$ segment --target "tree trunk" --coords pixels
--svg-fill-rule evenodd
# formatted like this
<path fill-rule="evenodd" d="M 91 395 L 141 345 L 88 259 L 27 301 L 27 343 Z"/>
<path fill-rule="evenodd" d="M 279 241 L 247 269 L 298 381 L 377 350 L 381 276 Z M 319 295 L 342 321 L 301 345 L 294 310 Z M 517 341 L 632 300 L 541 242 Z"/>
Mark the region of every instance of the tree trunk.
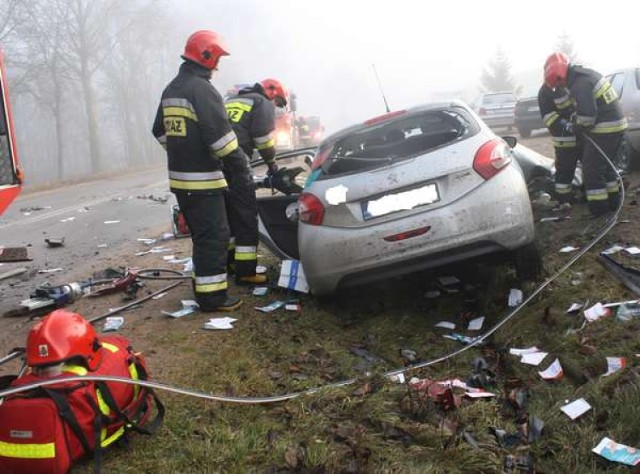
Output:
<path fill-rule="evenodd" d="M 81 61 L 81 84 L 83 91 L 89 136 L 89 148 L 91 160 L 91 168 L 92 172 L 99 172 L 102 168 L 102 161 L 100 143 L 95 108 L 95 97 L 88 65 L 84 57 Z"/>

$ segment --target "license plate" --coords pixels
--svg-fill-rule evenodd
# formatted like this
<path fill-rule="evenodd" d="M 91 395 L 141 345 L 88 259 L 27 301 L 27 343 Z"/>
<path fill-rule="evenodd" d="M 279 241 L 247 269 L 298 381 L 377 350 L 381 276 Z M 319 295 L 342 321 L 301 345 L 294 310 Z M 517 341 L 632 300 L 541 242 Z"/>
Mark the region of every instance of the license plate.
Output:
<path fill-rule="evenodd" d="M 540 110 L 538 106 L 532 106 L 528 108 L 528 111 L 531 112 L 539 112 Z"/>
<path fill-rule="evenodd" d="M 436 184 L 429 184 L 422 187 L 398 193 L 390 193 L 376 199 L 363 202 L 361 204 L 364 219 L 368 220 L 396 212 L 413 209 L 417 207 L 430 204 L 439 201 L 439 194 Z"/>

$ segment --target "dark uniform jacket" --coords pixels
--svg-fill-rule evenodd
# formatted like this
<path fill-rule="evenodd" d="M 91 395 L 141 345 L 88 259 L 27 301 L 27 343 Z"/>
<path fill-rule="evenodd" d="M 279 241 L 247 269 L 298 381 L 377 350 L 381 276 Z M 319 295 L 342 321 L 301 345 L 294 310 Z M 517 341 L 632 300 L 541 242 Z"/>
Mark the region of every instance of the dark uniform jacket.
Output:
<path fill-rule="evenodd" d="M 576 146 L 576 138 L 574 134 L 569 134 L 565 132 L 565 125 L 571 121 L 571 116 L 574 111 L 574 102 L 566 88 L 559 87 L 554 90 L 543 84 L 538 93 L 538 103 L 541 115 L 545 124 L 553 138 L 555 148 L 571 148 Z"/>
<path fill-rule="evenodd" d="M 616 91 L 611 85 L 608 79 L 596 71 L 576 65 L 570 65 L 568 71 L 567 86 L 576 105 L 576 125 L 582 128 L 590 134 L 605 134 L 623 132 L 627 127 L 627 121 L 621 109 Z"/>
<path fill-rule="evenodd" d="M 274 136 L 275 122 L 275 108 L 271 101 L 267 98 L 261 85 L 257 83 L 253 86 L 242 89 L 238 94 L 227 99 L 225 104 L 229 119 L 238 138 L 240 146 L 248 156 L 252 156 L 255 147 L 265 162 L 273 161 L 276 153 Z"/>
<path fill-rule="evenodd" d="M 222 160 L 246 159 L 238 144 L 237 138 L 229 123 L 222 98 L 209 81 L 210 73 L 207 69 L 186 60 L 181 66 L 178 74 L 164 90 L 154 123 L 152 131 L 157 140 L 167 149 L 170 186 L 172 193 L 193 193 L 218 194 L 228 187 L 222 171 Z"/>

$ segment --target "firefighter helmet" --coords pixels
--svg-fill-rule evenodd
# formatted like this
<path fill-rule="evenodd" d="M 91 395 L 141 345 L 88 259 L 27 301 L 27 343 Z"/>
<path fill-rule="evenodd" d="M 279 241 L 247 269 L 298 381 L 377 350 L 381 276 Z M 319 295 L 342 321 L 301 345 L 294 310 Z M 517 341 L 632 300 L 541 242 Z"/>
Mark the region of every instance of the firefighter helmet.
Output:
<path fill-rule="evenodd" d="M 549 87 L 554 89 L 560 86 L 566 86 L 567 80 L 568 68 L 570 60 L 566 54 L 559 52 L 557 52 L 550 55 L 545 62 L 544 73 L 545 84 Z"/>
<path fill-rule="evenodd" d="M 286 107 L 288 100 L 288 94 L 286 89 L 281 82 L 275 79 L 269 78 L 260 82 L 263 88 L 268 99 L 274 101 L 278 107 Z"/>
<path fill-rule="evenodd" d="M 78 358 L 85 365 L 87 369 L 93 371 L 98 367 L 101 360 L 101 346 L 92 325 L 79 314 L 63 310 L 55 310 L 36 323 L 30 331 L 27 340 L 27 364 L 33 367 L 50 365 Z"/>
<path fill-rule="evenodd" d="M 188 38 L 183 55 L 181 56 L 183 59 L 192 61 L 212 71 L 217 68 L 220 57 L 229 55 L 224 39 L 218 34 L 209 30 L 199 30 L 194 33 Z"/>

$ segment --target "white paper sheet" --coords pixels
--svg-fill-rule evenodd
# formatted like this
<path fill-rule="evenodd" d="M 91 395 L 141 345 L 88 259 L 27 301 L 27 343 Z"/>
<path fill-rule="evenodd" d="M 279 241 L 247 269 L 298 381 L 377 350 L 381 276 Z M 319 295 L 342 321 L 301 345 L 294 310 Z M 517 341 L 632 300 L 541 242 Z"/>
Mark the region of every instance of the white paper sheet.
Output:
<path fill-rule="evenodd" d="M 622 357 L 606 357 L 607 362 L 608 366 L 608 369 L 606 373 L 601 376 L 603 377 L 608 376 L 625 368 L 626 364 L 626 358 Z"/>
<path fill-rule="evenodd" d="M 454 323 L 446 321 L 441 321 L 434 325 L 434 327 L 436 327 L 443 328 L 452 330 L 455 329 L 456 325 Z"/>
<path fill-rule="evenodd" d="M 546 380 L 555 380 L 563 378 L 563 370 L 560 363 L 559 359 L 556 359 L 548 368 L 543 371 L 538 372 L 541 377 Z"/>
<path fill-rule="evenodd" d="M 576 400 L 561 407 L 562 411 L 573 420 L 574 420 L 592 408 L 587 401 L 583 398 L 581 398 Z"/>
<path fill-rule="evenodd" d="M 482 327 L 484 322 L 485 317 L 479 317 L 470 321 L 468 326 L 468 330 L 471 331 L 476 331 L 481 330 Z"/>
<path fill-rule="evenodd" d="M 533 352 L 535 353 L 530 353 L 522 355 L 521 362 L 525 364 L 532 365 L 536 366 L 540 364 L 549 353 L 543 352 Z"/>
<path fill-rule="evenodd" d="M 222 330 L 233 329 L 232 323 L 238 320 L 233 318 L 227 317 L 222 318 L 212 318 L 204 324 L 204 329 L 213 330 Z"/>
<path fill-rule="evenodd" d="M 517 348 L 511 348 L 509 352 L 510 354 L 520 356 L 527 354 L 538 352 L 540 352 L 540 350 L 535 346 L 532 347 L 519 349 Z"/>

